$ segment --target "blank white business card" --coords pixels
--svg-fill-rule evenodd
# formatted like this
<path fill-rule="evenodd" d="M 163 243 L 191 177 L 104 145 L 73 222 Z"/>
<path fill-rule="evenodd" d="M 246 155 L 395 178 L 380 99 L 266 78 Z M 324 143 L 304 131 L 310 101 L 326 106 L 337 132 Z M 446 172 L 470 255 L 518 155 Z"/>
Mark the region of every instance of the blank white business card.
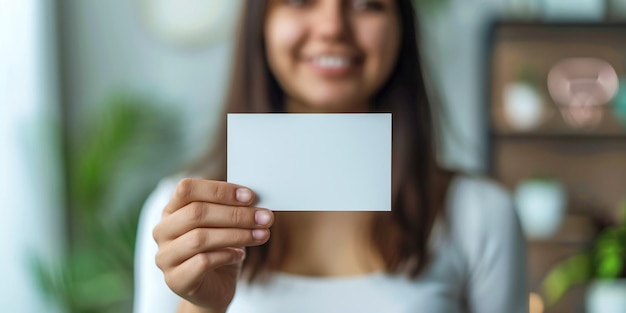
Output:
<path fill-rule="evenodd" d="M 361 114 L 228 114 L 227 125 L 227 181 L 249 187 L 260 197 L 257 206 L 276 211 L 391 211 L 391 113 L 365 113 Z"/>

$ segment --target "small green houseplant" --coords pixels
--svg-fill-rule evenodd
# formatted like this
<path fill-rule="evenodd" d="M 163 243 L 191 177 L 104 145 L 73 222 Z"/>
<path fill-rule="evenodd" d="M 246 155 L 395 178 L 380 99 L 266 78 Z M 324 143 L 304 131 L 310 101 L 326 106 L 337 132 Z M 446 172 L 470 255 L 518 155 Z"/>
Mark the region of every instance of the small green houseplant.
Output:
<path fill-rule="evenodd" d="M 626 246 L 626 200 L 621 204 L 619 223 L 606 227 L 599 232 L 590 246 L 579 253 L 555 265 L 541 284 L 541 292 L 548 307 L 557 303 L 570 288 L 576 285 L 587 283 L 597 284 L 602 283 L 610 283 L 618 281 L 626 282 Z M 622 294 L 626 305 L 626 289 L 623 289 Z M 591 301 L 588 294 L 587 302 Z"/>
<path fill-rule="evenodd" d="M 67 201 L 65 214 L 67 228 L 66 247 L 59 264 L 33 257 L 33 271 L 43 292 L 65 313 L 96 313 L 131 312 L 133 295 L 133 259 L 137 223 L 142 204 L 159 179 L 171 173 L 180 165 L 181 135 L 177 115 L 162 106 L 156 106 L 153 101 L 123 91 L 113 95 L 69 129 L 74 129 L 62 138 L 68 147 L 65 157 Z"/>

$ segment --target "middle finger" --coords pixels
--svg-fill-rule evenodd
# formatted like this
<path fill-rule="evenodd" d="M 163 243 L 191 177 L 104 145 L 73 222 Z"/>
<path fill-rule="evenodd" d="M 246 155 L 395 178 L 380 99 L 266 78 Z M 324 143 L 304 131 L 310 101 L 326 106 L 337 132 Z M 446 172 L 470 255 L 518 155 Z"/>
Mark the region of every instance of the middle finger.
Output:
<path fill-rule="evenodd" d="M 247 207 L 238 207 L 212 203 L 202 202 L 193 202 L 189 204 L 169 215 L 164 217 L 160 224 L 167 225 L 172 228 L 166 232 L 166 239 L 170 240 L 176 238 L 189 231 L 195 228 L 241 228 L 246 229 L 263 228 L 267 228 L 271 226 L 274 220 L 274 214 L 269 210 L 261 208 Z"/>

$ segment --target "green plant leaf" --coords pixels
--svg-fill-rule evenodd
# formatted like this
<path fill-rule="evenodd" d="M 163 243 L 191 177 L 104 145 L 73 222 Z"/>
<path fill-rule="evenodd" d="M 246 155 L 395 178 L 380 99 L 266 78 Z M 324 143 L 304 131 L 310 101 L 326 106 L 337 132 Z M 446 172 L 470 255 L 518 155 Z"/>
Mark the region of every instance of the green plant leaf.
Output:
<path fill-rule="evenodd" d="M 569 288 L 577 284 L 583 283 L 592 277 L 592 263 L 590 254 L 586 253 L 571 257 L 560 263 L 552 269 L 541 284 L 541 289 L 547 306 L 551 306 L 557 303 Z"/>
<path fill-rule="evenodd" d="M 606 279 L 611 279 L 615 278 L 620 274 L 623 269 L 624 265 L 623 255 L 618 253 L 614 253 L 605 256 L 599 260 L 597 265 L 596 274 L 599 278 Z"/>

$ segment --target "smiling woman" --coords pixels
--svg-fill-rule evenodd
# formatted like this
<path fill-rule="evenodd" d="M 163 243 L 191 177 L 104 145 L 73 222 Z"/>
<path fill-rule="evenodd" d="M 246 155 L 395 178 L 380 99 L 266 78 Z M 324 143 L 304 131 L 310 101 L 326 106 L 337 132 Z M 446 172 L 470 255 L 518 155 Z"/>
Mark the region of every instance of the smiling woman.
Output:
<path fill-rule="evenodd" d="M 165 179 L 145 205 L 139 230 L 138 247 L 136 312 L 156 312 L 177 305 L 179 312 L 399 312 L 478 312 L 482 313 L 527 312 L 524 244 L 518 221 L 508 195 L 501 187 L 485 179 L 466 176 L 441 168 L 436 161 L 433 115 L 437 111 L 427 97 L 418 46 L 414 9 L 411 0 L 249 0 L 244 8 L 230 89 L 225 110 L 229 113 L 325 113 L 392 112 L 392 212 L 272 212 L 270 208 L 255 208 L 255 192 L 246 187 L 225 181 L 225 132 L 219 135 L 215 149 L 189 171 L 177 178 Z"/>

